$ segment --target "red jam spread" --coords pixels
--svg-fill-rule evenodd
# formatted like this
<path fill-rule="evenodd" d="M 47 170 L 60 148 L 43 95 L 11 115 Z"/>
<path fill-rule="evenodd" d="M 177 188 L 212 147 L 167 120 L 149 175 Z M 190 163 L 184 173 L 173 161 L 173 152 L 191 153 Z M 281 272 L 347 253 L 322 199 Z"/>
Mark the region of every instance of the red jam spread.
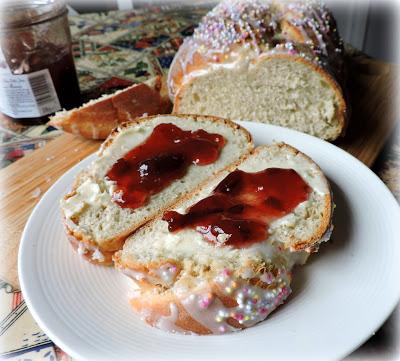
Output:
<path fill-rule="evenodd" d="M 271 168 L 255 173 L 249 173 L 238 170 L 231 173 L 223 180 L 218 185 L 210 196 L 201 200 L 189 208 L 185 215 L 174 211 L 167 211 L 162 218 L 169 223 L 169 231 L 174 232 L 188 227 L 200 232 L 205 240 L 220 245 L 228 245 L 238 248 L 247 247 L 254 243 L 265 241 L 268 237 L 268 224 L 273 221 L 290 213 L 302 202 L 308 199 L 311 189 L 298 173 L 292 169 Z"/>
<path fill-rule="evenodd" d="M 116 189 L 113 197 L 120 207 L 134 209 L 147 204 L 151 195 L 158 193 L 174 181 L 181 178 L 186 174 L 188 167 L 192 164 L 201 166 L 211 164 L 217 160 L 221 150 L 225 144 L 225 140 L 220 134 L 212 134 L 200 129 L 196 131 L 185 131 L 172 124 L 161 124 L 156 127 L 146 141 L 133 149 L 126 154 L 115 163 L 106 175 L 109 179 L 116 182 Z"/>

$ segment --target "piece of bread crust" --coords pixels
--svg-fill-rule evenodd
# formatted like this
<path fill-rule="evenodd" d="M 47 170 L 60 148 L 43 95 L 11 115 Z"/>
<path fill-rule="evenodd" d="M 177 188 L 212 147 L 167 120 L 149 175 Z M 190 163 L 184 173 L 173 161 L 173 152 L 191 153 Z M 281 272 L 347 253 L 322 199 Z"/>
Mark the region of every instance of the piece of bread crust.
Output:
<path fill-rule="evenodd" d="M 89 238 L 70 220 L 66 218 L 63 210 L 64 225 L 67 236 L 74 249 L 81 249 L 80 253 L 88 260 L 96 264 L 101 264 L 106 266 L 112 264 L 111 255 L 121 249 L 127 237 L 147 222 L 161 214 L 168 208 L 180 201 L 178 199 L 171 203 L 163 205 L 158 211 L 151 215 L 144 217 L 123 232 L 108 239 L 102 240 L 97 242 Z M 237 137 L 240 133 L 243 143 L 242 154 L 234 162 L 225 165 L 224 170 L 234 169 L 236 165 L 242 161 L 253 148 L 253 143 L 252 138 L 249 132 L 241 126 L 226 119 L 215 117 L 198 115 L 181 115 L 171 115 L 171 118 L 176 118 L 183 122 L 188 119 L 196 123 L 200 123 L 204 121 L 212 122 L 224 127 L 229 127 Z M 100 159 L 104 153 L 113 143 L 120 133 L 127 129 L 144 124 L 160 116 L 155 115 L 154 116 L 142 117 L 122 124 L 112 131 L 108 138 L 103 143 L 98 152 Z M 72 186 L 72 190 L 63 197 L 64 201 L 74 196 L 78 187 L 88 178 L 88 171 L 84 170 L 78 174 Z M 99 251 L 102 255 L 101 259 L 93 259 L 93 253 Z M 206 178 L 200 183 L 195 186 L 200 189 L 204 183 L 208 183 Z"/>
<path fill-rule="evenodd" d="M 172 105 L 168 97 L 165 78 L 161 76 L 157 76 L 145 82 L 133 85 L 129 87 L 88 102 L 80 107 L 67 111 L 61 111 L 56 113 L 51 119 L 49 124 L 70 133 L 76 134 L 89 139 L 105 139 L 118 124 L 132 120 L 144 114 L 152 115 L 159 114 L 166 114 L 171 111 Z"/>

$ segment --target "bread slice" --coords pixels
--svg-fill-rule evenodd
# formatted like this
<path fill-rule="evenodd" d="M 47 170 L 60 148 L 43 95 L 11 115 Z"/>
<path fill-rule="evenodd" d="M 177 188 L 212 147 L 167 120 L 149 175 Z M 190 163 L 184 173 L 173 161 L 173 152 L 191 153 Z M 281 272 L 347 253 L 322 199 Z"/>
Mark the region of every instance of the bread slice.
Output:
<path fill-rule="evenodd" d="M 308 157 L 291 146 L 282 143 L 257 148 L 237 169 L 249 172 L 256 172 L 269 168 L 281 168 L 294 169 L 308 185 L 311 189 L 307 200 L 301 203 L 289 214 L 270 223 L 268 239 L 245 248 L 217 245 L 205 241 L 198 231 L 188 228 L 175 232 L 169 232 L 168 223 L 160 218 L 148 223 L 129 238 L 121 251 L 114 255 L 116 267 L 134 280 L 140 288 L 134 292 L 130 301 L 133 308 L 147 322 L 153 326 L 169 331 L 200 334 L 223 333 L 251 326 L 267 317 L 290 293 L 291 270 L 294 265 L 304 263 L 311 251 L 316 251 L 320 243 L 329 239 L 332 228 L 331 223 L 333 206 L 329 184 L 319 167 Z M 174 207 L 183 214 L 192 205 L 210 195 L 216 186 L 229 172 L 223 171 L 204 188 L 192 196 L 188 197 Z"/>
<path fill-rule="evenodd" d="M 175 203 L 182 197 L 192 192 L 209 178 L 224 169 L 230 169 L 234 166 L 253 149 L 251 135 L 243 128 L 231 121 L 215 117 L 188 115 L 161 115 L 141 118 L 120 125 L 108 138 L 103 144 L 98 154 L 98 158 L 89 167 L 77 176 L 71 191 L 61 200 L 61 207 L 65 222 L 66 233 L 73 246 L 83 255 L 92 262 L 105 265 L 112 263 L 111 255 L 121 248 L 127 236 L 151 219 Z M 106 178 L 107 173 L 114 163 L 129 151 L 144 142 L 152 132 L 156 126 L 164 123 L 171 123 L 184 130 L 194 131 L 200 129 L 221 135 L 227 140 L 217 160 L 209 165 L 198 166 L 194 164 L 190 165 L 185 175 L 158 193 L 152 195 L 147 205 L 134 209 L 120 207 L 112 198 L 114 187 L 113 182 Z"/>
<path fill-rule="evenodd" d="M 171 111 L 172 105 L 169 99 L 164 77 L 157 76 L 143 83 L 133 85 L 127 88 L 118 91 L 112 94 L 107 94 L 97 99 L 92 100 L 78 108 L 73 109 L 68 111 L 64 110 L 56 113 L 48 123 L 67 132 L 79 135 L 89 139 L 105 139 L 117 125 L 134 119 L 145 114 L 149 115 L 162 114 L 166 114 Z"/>

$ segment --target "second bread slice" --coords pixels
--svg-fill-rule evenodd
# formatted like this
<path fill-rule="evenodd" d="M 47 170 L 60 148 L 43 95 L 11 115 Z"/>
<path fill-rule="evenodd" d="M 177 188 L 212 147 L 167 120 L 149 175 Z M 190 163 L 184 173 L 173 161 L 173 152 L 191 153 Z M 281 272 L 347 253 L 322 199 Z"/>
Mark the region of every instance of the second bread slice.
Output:
<path fill-rule="evenodd" d="M 316 251 L 320 243 L 329 239 L 331 231 L 332 199 L 329 185 L 320 168 L 308 157 L 294 148 L 285 144 L 258 147 L 238 168 L 241 172 L 256 173 L 267 169 L 294 170 L 310 193 L 290 213 L 269 223 L 267 237 L 247 246 L 233 246 L 229 244 L 230 234 L 220 233 L 217 238 L 221 237 L 221 244 L 205 240 L 201 229 L 187 227 L 177 231 L 171 231 L 166 217 L 155 220 L 146 225 L 128 239 L 123 249 L 115 255 L 116 266 L 137 282 L 139 289 L 131 299 L 132 306 L 149 324 L 168 331 L 200 334 L 223 333 L 251 326 L 262 320 L 290 295 L 291 270 L 294 265 L 304 263 L 311 251 Z M 174 210 L 186 215 L 196 203 L 214 194 L 221 181 L 227 179 L 228 172 L 222 172 L 203 189 L 175 206 Z M 290 192 L 289 183 L 278 187 L 282 193 Z M 248 196 L 257 196 L 257 191 Z"/>

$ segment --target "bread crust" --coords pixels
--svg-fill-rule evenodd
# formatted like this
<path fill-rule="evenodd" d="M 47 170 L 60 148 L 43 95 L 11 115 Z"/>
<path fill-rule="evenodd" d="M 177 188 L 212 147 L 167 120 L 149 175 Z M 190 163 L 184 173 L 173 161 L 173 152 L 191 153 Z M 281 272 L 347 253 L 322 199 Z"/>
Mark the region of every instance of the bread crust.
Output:
<path fill-rule="evenodd" d="M 182 119 L 183 121 L 188 118 L 195 122 L 201 122 L 203 118 L 205 120 L 210 120 L 213 122 L 221 124 L 230 128 L 237 131 L 238 130 L 243 131 L 250 145 L 254 143 L 251 135 L 248 130 L 236 123 L 228 119 L 216 116 L 179 113 L 180 114 L 171 114 L 173 117 Z M 110 146 L 117 135 L 122 131 L 127 128 L 128 128 L 145 123 L 145 122 L 158 117 L 160 115 L 154 115 L 150 116 L 138 117 L 132 120 L 123 123 L 114 128 L 105 141 L 104 141 L 99 150 L 98 155 L 101 156 L 104 150 Z"/>
<path fill-rule="evenodd" d="M 329 85 L 334 91 L 339 102 L 339 107 L 337 111 L 337 119 L 339 123 L 338 133 L 328 140 L 334 140 L 338 137 L 344 135 L 347 127 L 347 106 L 343 94 L 343 90 L 339 84 L 331 74 L 313 62 L 303 57 L 286 54 L 261 54 L 258 58 L 250 61 L 255 64 L 276 59 L 285 59 L 300 63 L 310 68 L 310 70 L 318 73 Z M 176 88 L 174 99 L 174 103 L 172 111 L 173 114 L 179 114 L 181 101 L 186 91 L 196 79 L 195 75 L 193 77 L 189 74 L 206 69 L 210 65 L 200 60 L 197 64 L 195 60 L 190 66 L 190 71 L 185 73 L 181 72 L 171 77 L 173 83 L 174 83 L 173 87 Z M 185 82 L 183 78 L 187 79 Z"/>
<path fill-rule="evenodd" d="M 168 97 L 165 80 L 162 76 L 158 76 L 153 80 L 153 84 L 139 83 L 110 95 L 85 104 L 79 108 L 68 111 L 67 113 L 61 112 L 52 117 L 49 124 L 70 133 L 76 134 L 89 139 L 105 139 L 115 127 L 119 124 L 135 118 L 146 113 L 151 115 L 168 113 L 171 111 L 172 105 Z"/>
<path fill-rule="evenodd" d="M 168 208 L 172 207 L 181 200 L 180 198 L 171 204 L 166 205 L 153 215 L 147 217 L 143 217 L 141 221 L 135 224 L 124 232 L 117 235 L 109 239 L 97 242 L 90 238 L 69 222 L 68 223 L 62 209 L 62 214 L 64 219 L 64 223 L 68 239 L 75 248 L 80 243 L 89 247 L 97 247 L 101 253 L 105 254 L 105 266 L 113 263 L 108 256 L 121 249 L 126 239 L 139 228 L 147 223 L 151 220 L 156 218 L 163 214 Z M 213 116 L 179 114 L 173 116 L 183 122 L 188 118 L 195 122 L 210 121 L 219 123 L 236 131 L 240 131 L 245 137 L 248 143 L 247 152 L 240 157 L 235 163 L 228 165 L 220 171 L 226 171 L 234 168 L 237 164 L 241 162 L 253 148 L 253 142 L 251 134 L 244 128 L 237 124 L 227 119 Z M 121 124 L 111 132 L 107 139 L 102 144 L 98 152 L 98 156 L 101 157 L 105 149 L 111 145 L 119 133 L 127 129 L 149 121 L 159 116 L 157 115 L 137 118 Z M 70 192 L 63 197 L 65 201 L 76 194 L 76 190 L 87 176 L 87 171 L 82 171 L 75 179 Z M 104 264 L 91 258 L 92 253 L 88 251 L 85 255 L 90 262 L 97 264 Z M 208 183 L 208 179 L 197 185 L 197 189 L 201 188 Z M 185 198 L 190 197 L 192 192 L 183 197 Z"/>

